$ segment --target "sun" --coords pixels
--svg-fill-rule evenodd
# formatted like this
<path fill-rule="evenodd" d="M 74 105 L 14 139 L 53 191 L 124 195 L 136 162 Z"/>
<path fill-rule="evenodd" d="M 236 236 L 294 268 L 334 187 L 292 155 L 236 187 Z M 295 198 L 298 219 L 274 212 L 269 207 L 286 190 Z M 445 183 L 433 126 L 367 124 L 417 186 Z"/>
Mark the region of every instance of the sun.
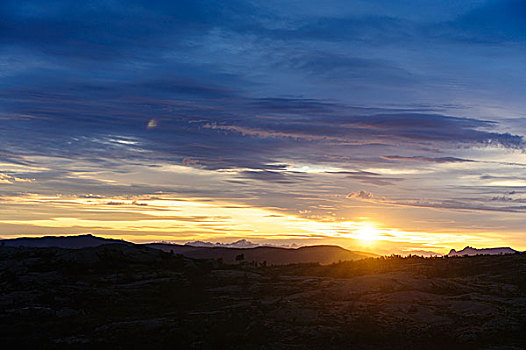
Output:
<path fill-rule="evenodd" d="M 377 228 L 373 225 L 369 223 L 365 223 L 355 231 L 355 238 L 365 243 L 370 244 L 376 241 L 379 237 Z"/>

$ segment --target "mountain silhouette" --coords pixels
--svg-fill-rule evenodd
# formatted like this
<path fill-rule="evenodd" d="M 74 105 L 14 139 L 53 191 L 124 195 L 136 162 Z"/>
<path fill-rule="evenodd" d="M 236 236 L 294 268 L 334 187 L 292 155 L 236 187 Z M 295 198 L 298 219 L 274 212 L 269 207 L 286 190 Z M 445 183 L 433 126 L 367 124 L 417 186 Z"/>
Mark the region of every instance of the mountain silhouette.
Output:
<path fill-rule="evenodd" d="M 8 239 L 0 240 L 0 244 L 10 247 L 31 247 L 40 248 L 51 247 L 62 248 L 77 249 L 100 246 L 101 245 L 114 243 L 127 244 L 133 244 L 124 240 L 108 239 L 91 235 L 90 233 L 85 235 L 59 236 L 29 237 L 24 237 L 12 239 Z"/>
<path fill-rule="evenodd" d="M 468 246 L 463 249 L 459 251 L 452 249 L 447 256 L 451 257 L 454 256 L 462 256 L 466 255 L 470 256 L 481 255 L 497 255 L 512 254 L 517 253 L 517 251 L 509 247 L 486 248 L 480 249 L 475 248 Z"/>
<path fill-rule="evenodd" d="M 230 243 L 216 243 L 201 241 L 194 241 L 185 243 L 186 246 L 201 247 L 215 247 L 238 248 L 252 248 L 260 246 L 260 245 L 249 241 L 245 239 L 243 239 Z"/>
<path fill-rule="evenodd" d="M 251 242 L 242 240 L 228 244 L 217 244 L 206 242 L 191 242 L 184 245 L 161 243 L 136 244 L 122 240 L 101 238 L 90 234 L 85 235 L 61 236 L 27 237 L 0 240 L 0 244 L 7 247 L 50 248 L 57 248 L 78 249 L 94 247 L 111 244 L 117 244 L 158 249 L 167 252 L 182 255 L 189 258 L 206 259 L 222 259 L 224 263 L 229 264 L 243 262 L 265 263 L 271 265 L 280 265 L 300 263 L 311 263 L 330 264 L 342 261 L 348 261 L 378 256 L 371 253 L 351 251 L 338 246 L 330 245 L 308 246 L 297 248 L 288 248 L 268 246 L 256 246 Z"/>
<path fill-rule="evenodd" d="M 171 252 L 192 258 L 205 259 L 221 259 L 226 263 L 234 263 L 242 261 L 248 262 L 265 263 L 272 265 L 279 265 L 301 263 L 313 263 L 328 264 L 335 263 L 339 261 L 347 261 L 360 259 L 377 256 L 375 254 L 363 252 L 351 251 L 338 246 L 328 245 L 310 246 L 306 246 L 298 248 L 290 248 L 262 246 L 250 248 L 209 247 L 200 247 L 185 245 L 155 243 L 146 245 L 149 247 L 160 249 L 166 252 Z"/>

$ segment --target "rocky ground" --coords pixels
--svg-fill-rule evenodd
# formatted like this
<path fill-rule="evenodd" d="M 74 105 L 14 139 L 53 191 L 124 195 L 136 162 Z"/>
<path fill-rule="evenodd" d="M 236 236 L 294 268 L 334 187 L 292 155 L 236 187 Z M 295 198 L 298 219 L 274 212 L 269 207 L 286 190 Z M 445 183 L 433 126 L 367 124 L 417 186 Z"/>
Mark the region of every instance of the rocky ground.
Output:
<path fill-rule="evenodd" d="M 99 247 L 75 250 L 52 248 L 0 248 L 0 336 L 6 348 L 91 348 L 97 346 L 111 346 L 115 348 L 184 348 L 207 349 L 229 348 L 252 349 L 336 349 L 341 348 L 364 349 L 522 349 L 526 347 L 526 254 L 450 258 L 391 258 L 368 259 L 325 266 L 311 264 L 280 266 L 223 265 L 218 262 L 195 260 L 143 247 L 112 244 Z"/>

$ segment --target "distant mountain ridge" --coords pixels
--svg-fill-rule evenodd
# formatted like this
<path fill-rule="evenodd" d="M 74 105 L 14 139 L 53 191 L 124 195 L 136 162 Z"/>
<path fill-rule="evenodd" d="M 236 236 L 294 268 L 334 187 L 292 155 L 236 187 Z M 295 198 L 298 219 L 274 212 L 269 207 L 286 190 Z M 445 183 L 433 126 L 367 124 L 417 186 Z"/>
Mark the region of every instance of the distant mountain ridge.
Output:
<path fill-rule="evenodd" d="M 305 246 L 298 248 L 289 248 L 266 246 L 260 246 L 248 248 L 235 248 L 219 246 L 207 247 L 199 247 L 188 245 L 167 244 L 159 243 L 146 244 L 148 247 L 183 255 L 187 257 L 201 259 L 221 259 L 226 263 L 238 263 L 242 261 L 248 262 L 265 263 L 272 265 L 278 265 L 300 263 L 312 263 L 329 264 L 344 261 L 354 260 L 378 256 L 375 254 L 363 252 L 351 251 L 338 246 L 329 245 L 309 246 Z"/>
<path fill-rule="evenodd" d="M 260 246 L 246 240 L 242 240 L 228 244 L 217 244 L 206 242 L 191 242 L 185 245 L 161 243 L 136 244 L 122 240 L 108 239 L 86 234 L 87 235 L 60 236 L 26 237 L 0 240 L 0 244 L 7 247 L 56 248 L 79 249 L 97 247 L 102 245 L 118 243 L 126 245 L 152 248 L 197 259 L 222 259 L 224 263 L 234 263 L 247 262 L 266 263 L 270 265 L 279 265 L 301 263 L 314 263 L 327 264 L 378 256 L 371 253 L 352 251 L 334 245 L 307 246 L 296 248 L 289 248 L 270 246 Z"/>
<path fill-rule="evenodd" d="M 509 247 L 485 248 L 479 249 L 468 246 L 463 249 L 459 251 L 454 250 L 456 249 L 451 249 L 447 256 L 462 256 L 469 255 L 467 256 L 484 255 L 495 255 L 514 254 L 519 252 Z"/>
<path fill-rule="evenodd" d="M 123 240 L 113 239 L 108 239 L 91 235 L 92 234 L 86 234 L 84 235 L 60 236 L 27 237 L 25 237 L 10 239 L 6 239 L 0 240 L 0 244 L 10 247 L 24 247 L 45 248 L 50 247 L 74 249 L 79 249 L 98 246 L 106 244 L 116 243 L 125 244 L 134 244 Z"/>
<path fill-rule="evenodd" d="M 329 264 L 344 261 L 354 260 L 378 256 L 371 253 L 347 250 L 339 246 L 330 245 L 308 246 L 297 248 L 290 248 L 274 246 L 260 245 L 244 239 L 230 243 L 216 243 L 197 241 L 189 242 L 184 245 L 163 243 L 136 244 L 124 240 L 103 238 L 88 234 L 83 235 L 61 236 L 25 237 L 10 239 L 0 239 L 0 245 L 8 247 L 22 247 L 45 248 L 49 247 L 73 249 L 87 248 L 116 243 L 121 244 L 143 246 L 183 255 L 190 258 L 205 259 L 221 259 L 226 263 L 252 262 L 278 265 L 300 263 L 312 263 Z M 452 249 L 446 256 L 502 255 L 519 253 L 510 247 L 485 248 L 479 249 L 468 246 L 459 251 Z"/>
<path fill-rule="evenodd" d="M 257 244 L 249 241 L 245 239 L 243 239 L 230 243 L 222 243 L 216 242 L 216 243 L 201 241 L 194 241 L 185 243 L 185 246 L 202 247 L 215 247 L 238 248 L 252 248 L 260 246 L 260 244 Z"/>
<path fill-rule="evenodd" d="M 264 244 L 252 242 L 245 239 L 241 239 L 230 243 L 223 243 L 217 242 L 215 243 L 207 241 L 193 241 L 184 243 L 185 246 L 202 247 L 215 247 L 236 248 L 246 248 L 265 247 L 269 247 L 292 248 L 298 248 L 299 246 L 294 243 L 290 245 L 280 245 L 265 243 Z"/>

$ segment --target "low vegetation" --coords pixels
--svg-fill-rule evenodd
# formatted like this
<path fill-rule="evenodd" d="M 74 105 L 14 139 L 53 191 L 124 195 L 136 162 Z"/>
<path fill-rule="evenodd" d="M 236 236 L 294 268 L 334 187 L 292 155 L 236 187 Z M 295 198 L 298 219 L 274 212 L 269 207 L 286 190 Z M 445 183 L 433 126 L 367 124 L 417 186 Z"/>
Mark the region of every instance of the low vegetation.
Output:
<path fill-rule="evenodd" d="M 269 266 L 247 263 L 240 259 L 237 264 L 226 265 L 216 260 L 197 260 L 140 246 L 110 244 L 102 246 L 75 250 L 54 248 L 0 248 L 0 337 L 7 348 L 91 348 L 97 346 L 111 346 L 115 348 L 180 348 L 299 349 L 308 348 L 399 349 L 438 348 L 483 349 L 519 349 L 526 347 L 526 254 L 450 258 L 392 257 L 372 258 L 328 265 L 308 264 Z"/>

